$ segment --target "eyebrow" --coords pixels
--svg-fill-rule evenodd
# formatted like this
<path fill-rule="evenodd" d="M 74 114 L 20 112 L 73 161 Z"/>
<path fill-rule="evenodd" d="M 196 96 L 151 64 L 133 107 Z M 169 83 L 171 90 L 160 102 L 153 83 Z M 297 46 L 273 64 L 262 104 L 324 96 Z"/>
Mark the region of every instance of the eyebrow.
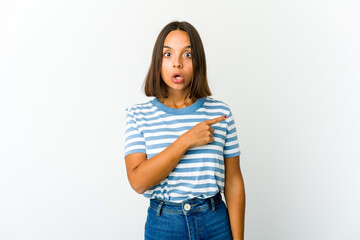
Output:
<path fill-rule="evenodd" d="M 170 47 L 170 46 L 164 45 L 163 48 L 173 49 Z M 191 46 L 189 45 L 187 46 L 185 46 L 184 49 L 187 48 L 191 48 Z"/>

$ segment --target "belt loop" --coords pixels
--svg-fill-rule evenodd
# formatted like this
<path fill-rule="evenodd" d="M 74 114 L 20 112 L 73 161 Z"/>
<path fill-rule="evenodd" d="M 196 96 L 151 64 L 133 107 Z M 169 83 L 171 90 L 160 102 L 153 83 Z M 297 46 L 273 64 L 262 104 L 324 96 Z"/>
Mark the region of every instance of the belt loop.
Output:
<path fill-rule="evenodd" d="M 159 206 L 158 204 L 157 212 L 157 216 L 160 216 L 161 210 L 164 203 L 165 202 L 160 202 Z"/>
<path fill-rule="evenodd" d="M 214 199 L 212 196 L 210 199 L 212 210 L 214 213 L 215 211 L 215 204 Z"/>

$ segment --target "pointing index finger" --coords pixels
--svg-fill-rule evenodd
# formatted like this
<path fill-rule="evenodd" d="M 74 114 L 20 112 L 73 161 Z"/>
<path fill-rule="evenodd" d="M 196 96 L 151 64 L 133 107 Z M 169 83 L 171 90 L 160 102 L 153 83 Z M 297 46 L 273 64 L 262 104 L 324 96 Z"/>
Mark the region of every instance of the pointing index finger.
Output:
<path fill-rule="evenodd" d="M 218 117 L 213 119 L 207 120 L 207 124 L 208 123 L 211 125 L 215 124 L 224 120 L 228 117 L 226 115 L 224 116 Z"/>

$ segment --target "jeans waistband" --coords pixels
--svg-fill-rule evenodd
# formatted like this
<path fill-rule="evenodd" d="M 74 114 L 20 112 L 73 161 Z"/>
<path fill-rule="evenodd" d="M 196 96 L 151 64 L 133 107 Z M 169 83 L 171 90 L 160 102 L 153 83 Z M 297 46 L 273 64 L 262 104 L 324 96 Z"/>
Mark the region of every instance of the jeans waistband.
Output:
<path fill-rule="evenodd" d="M 199 198 L 195 198 L 184 200 L 185 201 L 179 203 L 175 202 L 167 201 L 159 199 L 150 199 L 150 208 L 155 209 L 153 210 L 157 211 L 157 215 L 160 216 L 161 212 L 165 212 L 169 213 L 186 215 L 197 211 L 204 210 L 208 208 L 212 208 L 212 211 L 216 211 L 216 206 L 222 201 L 222 197 L 219 191 L 215 196 L 209 198 L 203 199 Z"/>

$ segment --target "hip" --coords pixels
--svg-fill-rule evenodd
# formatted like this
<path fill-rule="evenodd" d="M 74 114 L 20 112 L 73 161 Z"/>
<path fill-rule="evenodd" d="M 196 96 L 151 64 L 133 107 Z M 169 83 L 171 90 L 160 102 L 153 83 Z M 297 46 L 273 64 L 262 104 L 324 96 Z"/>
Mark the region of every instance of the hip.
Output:
<path fill-rule="evenodd" d="M 181 239 L 189 239 L 193 240 L 202 239 L 219 239 L 223 240 L 232 239 L 230 225 L 227 208 L 219 192 L 216 195 L 210 198 L 203 199 L 195 198 L 186 200 L 180 203 L 169 202 L 158 199 L 151 199 L 146 222 L 145 231 L 145 239 L 149 240 L 154 239 L 170 239 L 174 240 Z"/>

